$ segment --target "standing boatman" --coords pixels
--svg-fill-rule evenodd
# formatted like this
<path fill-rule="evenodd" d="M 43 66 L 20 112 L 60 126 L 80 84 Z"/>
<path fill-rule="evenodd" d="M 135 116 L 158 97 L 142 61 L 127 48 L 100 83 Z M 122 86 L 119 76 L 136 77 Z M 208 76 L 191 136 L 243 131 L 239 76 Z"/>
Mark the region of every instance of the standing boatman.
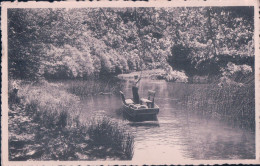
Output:
<path fill-rule="evenodd" d="M 134 103 L 136 104 L 140 104 L 140 100 L 138 92 L 139 87 L 141 78 L 141 74 L 138 79 L 138 75 L 135 75 L 134 78 L 135 79 L 133 83 L 132 90 Z"/>

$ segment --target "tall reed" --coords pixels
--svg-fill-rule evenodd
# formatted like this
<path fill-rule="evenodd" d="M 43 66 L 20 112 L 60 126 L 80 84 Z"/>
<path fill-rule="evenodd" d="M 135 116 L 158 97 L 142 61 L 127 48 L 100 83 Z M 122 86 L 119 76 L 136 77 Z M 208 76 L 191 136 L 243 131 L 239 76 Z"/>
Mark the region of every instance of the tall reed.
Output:
<path fill-rule="evenodd" d="M 91 95 L 102 94 L 110 94 L 117 93 L 121 90 L 123 85 L 121 84 L 120 80 L 115 78 L 110 78 L 112 79 L 104 80 L 79 80 L 67 81 L 65 84 L 66 87 L 68 91 L 69 92 L 78 96 L 83 97 Z"/>
<path fill-rule="evenodd" d="M 255 95 L 254 80 L 243 84 L 243 86 L 231 85 L 224 85 L 220 86 L 216 84 L 211 84 L 194 88 L 190 93 L 185 96 L 183 100 L 185 105 L 187 106 L 187 109 L 196 112 L 203 114 L 213 116 L 211 117 L 222 119 L 244 128 L 245 127 L 254 130 L 255 124 Z"/>
<path fill-rule="evenodd" d="M 126 132 L 126 129 L 122 126 L 108 118 L 104 117 L 98 117 L 100 118 L 96 118 L 92 119 L 91 123 L 88 129 L 89 136 L 93 143 L 93 146 L 103 146 L 107 149 L 111 148 L 111 154 L 115 154 L 122 155 L 124 160 L 125 159 L 131 159 L 133 155 L 134 142 L 134 138 L 133 137 L 130 133 Z M 98 153 L 106 153 L 103 149 L 102 151 Z"/>

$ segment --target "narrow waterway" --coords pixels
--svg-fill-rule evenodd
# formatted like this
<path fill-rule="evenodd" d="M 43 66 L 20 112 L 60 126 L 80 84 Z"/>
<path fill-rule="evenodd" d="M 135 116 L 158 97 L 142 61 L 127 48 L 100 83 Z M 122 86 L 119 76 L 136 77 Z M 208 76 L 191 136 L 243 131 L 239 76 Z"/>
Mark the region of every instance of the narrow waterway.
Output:
<path fill-rule="evenodd" d="M 193 159 L 251 159 L 255 158 L 255 134 L 245 129 L 241 129 L 235 126 L 231 126 L 218 120 L 210 119 L 200 115 L 191 112 L 180 107 L 179 99 L 188 92 L 187 88 L 191 85 L 178 83 L 168 83 L 164 81 L 154 80 L 150 80 L 142 80 L 139 91 L 141 97 L 146 97 L 148 90 L 152 90 L 156 91 L 155 103 L 161 108 L 156 121 L 132 122 L 124 118 L 123 114 L 120 111 L 122 104 L 120 96 L 114 95 L 98 95 L 82 99 L 82 116 L 88 117 L 99 114 L 111 117 L 126 124 L 135 137 L 135 143 L 133 161 L 139 161 L 177 160 L 184 159 L 188 160 Z M 127 80 L 123 89 L 126 98 L 132 98 L 131 85 Z M 200 87 L 205 85 L 196 85 Z"/>

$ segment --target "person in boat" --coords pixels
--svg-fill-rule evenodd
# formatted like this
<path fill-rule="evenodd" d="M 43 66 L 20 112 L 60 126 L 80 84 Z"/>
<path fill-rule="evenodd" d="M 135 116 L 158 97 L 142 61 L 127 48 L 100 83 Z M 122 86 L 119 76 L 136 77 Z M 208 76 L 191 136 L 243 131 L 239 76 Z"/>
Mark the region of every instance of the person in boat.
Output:
<path fill-rule="evenodd" d="M 133 83 L 132 90 L 134 103 L 136 104 L 140 104 L 140 100 L 138 92 L 140 82 L 141 78 L 141 74 L 138 78 L 138 75 L 135 75 L 134 78 L 135 79 Z"/>

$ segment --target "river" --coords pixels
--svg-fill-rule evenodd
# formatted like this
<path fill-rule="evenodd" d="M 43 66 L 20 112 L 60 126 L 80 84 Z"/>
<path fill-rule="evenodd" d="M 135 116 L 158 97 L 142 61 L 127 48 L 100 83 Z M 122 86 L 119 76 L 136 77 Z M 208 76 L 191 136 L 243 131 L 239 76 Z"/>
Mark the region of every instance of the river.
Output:
<path fill-rule="evenodd" d="M 141 97 L 146 97 L 148 90 L 152 90 L 156 91 L 155 103 L 161 108 L 156 121 L 132 122 L 124 118 L 123 114 L 118 111 L 122 104 L 120 96 L 114 95 L 98 95 L 82 99 L 82 115 L 86 117 L 97 115 L 103 115 L 111 117 L 126 124 L 135 137 L 135 141 L 133 161 L 156 161 L 161 160 L 170 161 L 183 159 L 187 160 L 198 159 L 255 159 L 255 136 L 254 132 L 236 127 L 223 122 L 205 117 L 191 112 L 180 107 L 179 99 L 188 92 L 187 91 L 189 84 L 175 83 L 169 83 L 162 80 L 155 80 L 143 79 L 140 84 L 139 93 Z M 123 91 L 127 99 L 132 97 L 131 88 L 131 84 L 126 80 Z M 203 84 L 199 85 L 196 86 L 204 86 Z"/>

